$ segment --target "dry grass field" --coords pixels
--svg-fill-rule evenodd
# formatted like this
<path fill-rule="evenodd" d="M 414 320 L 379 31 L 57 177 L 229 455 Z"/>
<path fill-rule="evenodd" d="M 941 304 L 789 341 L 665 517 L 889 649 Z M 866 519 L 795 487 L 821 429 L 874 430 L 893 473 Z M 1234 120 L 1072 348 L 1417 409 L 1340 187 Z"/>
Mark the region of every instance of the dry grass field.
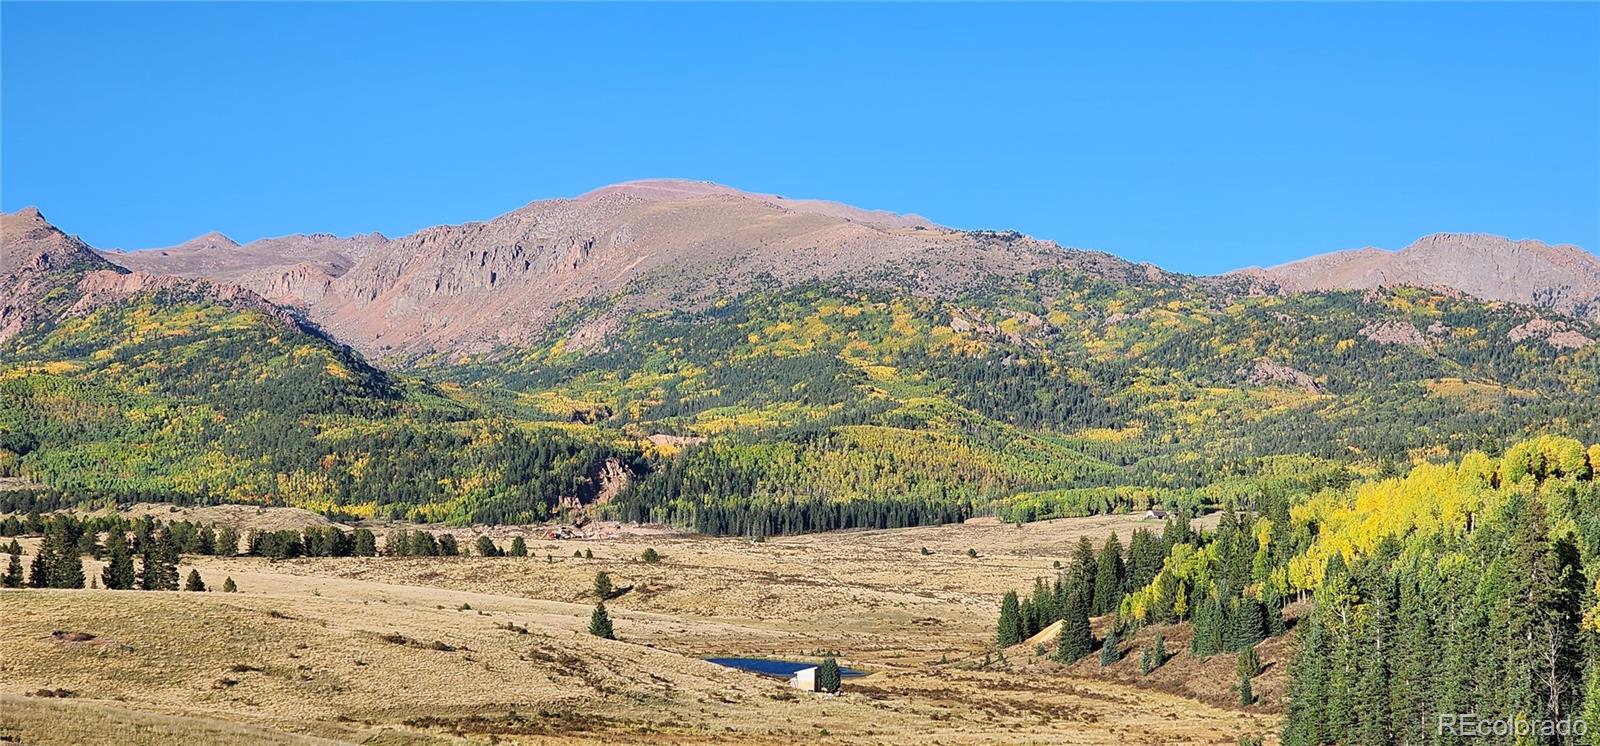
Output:
<path fill-rule="evenodd" d="M 1138 637 L 1128 658 L 1107 670 L 1087 661 L 1066 669 L 1020 647 L 986 666 L 999 594 L 1049 575 L 1081 536 L 1129 535 L 1140 522 L 1131 517 L 1096 517 L 1012 526 L 988 523 L 777 538 L 762 542 L 658 534 L 577 540 L 530 539 L 528 558 L 324 558 L 273 562 L 256 558 L 189 558 L 213 588 L 232 576 L 241 593 L 0 590 L 0 743 L 48 744 L 385 743 L 891 743 L 1234 744 L 1240 735 L 1275 732 L 1282 674 L 1280 641 L 1263 645 L 1268 668 L 1260 684 L 1268 703 L 1246 711 L 1228 707 L 1227 693 L 1205 688 L 1212 667 L 1229 680 L 1232 656 L 1192 661 L 1177 630 L 1168 631 L 1173 660 L 1148 678 L 1138 675 Z M 822 650 L 837 651 L 843 664 L 869 672 L 836 696 L 791 691 L 780 681 L 705 663 L 704 656 L 753 655 L 815 660 Z M 621 594 L 609 602 L 619 640 L 600 640 L 586 634 L 594 574 L 609 572 Z M 647 547 L 661 553 L 656 565 L 638 559 Z"/>

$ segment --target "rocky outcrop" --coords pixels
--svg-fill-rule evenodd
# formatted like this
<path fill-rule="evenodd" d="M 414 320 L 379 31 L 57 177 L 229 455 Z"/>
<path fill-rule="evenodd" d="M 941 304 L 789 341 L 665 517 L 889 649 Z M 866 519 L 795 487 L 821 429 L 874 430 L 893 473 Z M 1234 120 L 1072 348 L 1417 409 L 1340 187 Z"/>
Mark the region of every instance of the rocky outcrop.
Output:
<path fill-rule="evenodd" d="M 1511 342 L 1521 342 L 1532 339 L 1542 341 L 1549 345 L 1558 349 L 1579 349 L 1595 342 L 1572 324 L 1565 321 L 1542 318 L 1534 318 L 1515 327 L 1508 332 L 1507 337 Z"/>
<path fill-rule="evenodd" d="M 271 303 L 248 288 L 238 284 L 134 271 L 112 264 L 75 237 L 69 236 L 50 224 L 37 209 L 29 208 L 0 217 L 0 253 L 5 258 L 0 265 L 0 343 L 36 324 L 50 319 L 86 315 L 98 308 L 141 294 L 158 293 L 177 299 L 191 299 L 220 303 L 232 308 L 257 312 L 309 330 L 290 311 Z M 201 237 L 214 247 L 224 246 L 214 237 Z"/>
<path fill-rule="evenodd" d="M 1521 303 L 1572 316 L 1600 321 L 1600 258 L 1574 245 L 1553 245 L 1531 240 L 1516 240 L 1484 234 L 1441 233 L 1424 237 L 1398 252 L 1369 248 L 1320 255 L 1266 269 L 1251 268 L 1231 274 L 1270 284 L 1282 292 L 1345 290 L 1406 286 L 1455 290 L 1479 299 Z"/>
<path fill-rule="evenodd" d="M 1404 321 L 1387 320 L 1371 322 L 1361 328 L 1358 333 L 1364 338 L 1379 344 L 1400 345 L 1423 348 L 1431 348 L 1431 342 L 1415 325 Z"/>
<path fill-rule="evenodd" d="M 1239 368 L 1235 373 L 1253 385 L 1285 384 L 1297 387 L 1312 393 L 1320 393 L 1323 389 L 1310 374 L 1272 361 L 1266 358 L 1259 358 L 1251 365 Z"/>
<path fill-rule="evenodd" d="M 119 271 L 99 257 L 83 242 L 58 230 L 35 208 L 30 207 L 0 217 L 0 342 L 9 339 L 35 323 L 62 313 L 77 299 L 75 285 L 85 274 L 98 271 Z"/>

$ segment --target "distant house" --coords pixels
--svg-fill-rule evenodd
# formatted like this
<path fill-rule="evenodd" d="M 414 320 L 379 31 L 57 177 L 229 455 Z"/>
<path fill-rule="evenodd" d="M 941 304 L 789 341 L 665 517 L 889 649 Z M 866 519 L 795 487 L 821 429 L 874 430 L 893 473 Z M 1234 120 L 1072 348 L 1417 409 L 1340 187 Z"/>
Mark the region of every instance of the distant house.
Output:
<path fill-rule="evenodd" d="M 801 669 L 795 672 L 793 676 L 788 680 L 788 687 L 814 692 L 817 691 L 817 679 L 818 667 L 813 666 Z"/>
<path fill-rule="evenodd" d="M 1152 508 L 1147 510 L 1144 516 L 1144 520 L 1165 520 L 1169 514 L 1164 510 L 1156 508 Z"/>

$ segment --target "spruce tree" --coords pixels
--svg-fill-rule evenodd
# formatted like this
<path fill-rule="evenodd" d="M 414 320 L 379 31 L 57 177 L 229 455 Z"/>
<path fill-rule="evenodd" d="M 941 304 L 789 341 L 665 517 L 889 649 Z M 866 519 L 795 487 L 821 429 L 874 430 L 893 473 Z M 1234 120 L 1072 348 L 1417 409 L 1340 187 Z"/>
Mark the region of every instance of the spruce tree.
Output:
<path fill-rule="evenodd" d="M 38 558 L 43 562 L 36 565 L 43 570 L 45 582 L 43 587 L 67 589 L 82 589 L 86 583 L 83 568 L 71 527 L 64 518 L 52 521 L 40 546 Z"/>
<path fill-rule="evenodd" d="M 597 603 L 592 613 L 589 628 L 589 634 L 606 639 L 615 639 L 612 622 L 602 601 Z"/>
<path fill-rule="evenodd" d="M 1098 572 L 1098 557 L 1090 538 L 1086 536 L 1081 538 L 1074 552 L 1070 575 L 1073 582 L 1069 584 L 1069 589 L 1074 589 L 1083 594 L 1084 611 L 1091 615 L 1096 591 L 1095 585 Z"/>
<path fill-rule="evenodd" d="M 498 548 L 492 539 L 486 535 L 480 535 L 476 541 L 476 548 L 479 555 L 485 557 L 494 557 L 500 555 Z"/>
<path fill-rule="evenodd" d="M 0 587 L 13 588 L 19 588 L 23 587 L 23 568 L 18 554 L 9 554 L 9 558 L 7 568 L 3 577 L 0 581 Z"/>
<path fill-rule="evenodd" d="M 819 691 L 831 693 L 836 693 L 840 690 L 841 676 L 837 660 L 832 656 L 826 656 L 818 668 L 816 682 Z"/>
<path fill-rule="evenodd" d="M 1150 646 L 1145 646 L 1141 652 L 1141 675 L 1148 675 L 1153 669 L 1152 659 L 1153 655 Z"/>
<path fill-rule="evenodd" d="M 1241 706 L 1251 706 L 1257 701 L 1252 689 L 1251 679 L 1248 677 L 1241 677 L 1238 686 L 1239 697 Z"/>
<path fill-rule="evenodd" d="M 1193 617 L 1193 638 L 1191 644 L 1191 652 L 1202 658 L 1218 653 L 1222 650 L 1223 638 L 1222 626 L 1224 621 L 1221 604 L 1216 592 L 1208 592 L 1196 607 Z"/>
<path fill-rule="evenodd" d="M 231 577 L 226 577 L 222 588 L 222 592 L 231 593 L 237 592 L 237 586 Z"/>
<path fill-rule="evenodd" d="M 353 538 L 353 552 L 356 557 L 369 557 L 376 556 L 377 552 L 376 535 L 368 528 L 359 528 L 354 531 Z"/>
<path fill-rule="evenodd" d="M 594 579 L 593 586 L 593 593 L 598 600 L 602 602 L 611 598 L 614 592 L 614 588 L 611 580 L 609 574 L 604 571 L 598 571 Z"/>
<path fill-rule="evenodd" d="M 1283 615 L 1284 602 L 1282 596 L 1275 586 L 1270 582 L 1264 584 L 1262 603 L 1266 624 L 1264 632 L 1267 637 L 1274 637 L 1284 634 L 1286 627 Z"/>
<path fill-rule="evenodd" d="M 196 569 L 191 569 L 185 580 L 183 590 L 191 592 L 201 592 L 206 591 L 206 587 L 200 575 Z"/>
<path fill-rule="evenodd" d="M 42 542 L 31 563 L 28 578 L 28 586 L 34 588 L 43 588 L 48 587 L 48 568 L 49 562 L 45 552 L 46 547 Z"/>
<path fill-rule="evenodd" d="M 1226 650 L 1240 650 L 1254 644 L 1264 638 L 1265 622 L 1262 605 L 1249 595 L 1237 599 L 1234 603 L 1234 613 L 1227 619 L 1228 627 L 1225 642 Z"/>
<path fill-rule="evenodd" d="M 1102 643 L 1100 654 L 1100 667 L 1107 667 L 1116 663 L 1121 659 L 1120 643 L 1115 620 L 1108 630 L 1105 638 Z"/>
<path fill-rule="evenodd" d="M 1246 678 L 1252 678 L 1260 674 L 1261 666 L 1257 652 L 1254 647 L 1245 647 L 1238 654 L 1236 661 L 1236 673 L 1240 676 Z"/>
<path fill-rule="evenodd" d="M 143 554 L 140 578 L 140 589 L 145 590 L 178 590 L 177 549 L 164 531 L 160 536 L 146 542 L 146 550 Z"/>
<path fill-rule="evenodd" d="M 4 552 L 13 555 L 20 555 L 23 553 L 19 542 L 13 538 L 4 550 Z"/>
<path fill-rule="evenodd" d="M 1121 599 L 1125 577 L 1125 566 L 1120 542 L 1113 532 L 1108 538 L 1097 560 L 1097 565 L 1091 615 L 1096 616 L 1116 611 Z"/>
<path fill-rule="evenodd" d="M 513 557 L 526 557 L 528 553 L 526 542 L 523 537 L 518 536 L 513 539 L 509 553 Z"/>
<path fill-rule="evenodd" d="M 997 629 L 997 645 L 1002 648 L 1018 644 L 1023 640 L 1023 621 L 1021 617 L 1017 593 L 1009 590 L 1003 597 Z"/>
<path fill-rule="evenodd" d="M 1082 593 L 1069 590 L 1062 618 L 1062 623 L 1058 633 L 1056 658 L 1059 662 L 1070 664 L 1089 654 L 1093 648 L 1093 636 L 1090 628 L 1086 601 Z"/>
<path fill-rule="evenodd" d="M 133 560 L 128 550 L 127 543 L 119 531 L 113 531 L 108 541 L 107 563 L 102 572 L 102 586 L 107 589 L 116 590 L 125 590 L 132 589 L 136 581 L 136 573 Z"/>
<path fill-rule="evenodd" d="M 1154 667 L 1158 668 L 1166 663 L 1167 655 L 1164 642 L 1164 634 L 1159 632 L 1155 636 L 1153 651 L 1153 663 Z"/>

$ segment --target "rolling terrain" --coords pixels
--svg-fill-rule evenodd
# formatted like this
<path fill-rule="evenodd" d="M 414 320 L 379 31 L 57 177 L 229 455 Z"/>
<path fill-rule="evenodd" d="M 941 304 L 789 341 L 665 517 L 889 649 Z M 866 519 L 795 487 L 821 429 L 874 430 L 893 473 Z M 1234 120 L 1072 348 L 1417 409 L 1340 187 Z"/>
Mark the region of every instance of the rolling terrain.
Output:
<path fill-rule="evenodd" d="M 568 200 L 544 200 L 483 223 L 431 228 L 406 237 L 299 235 L 240 244 L 215 233 L 169 249 L 96 253 L 29 210 L 6 217 L 5 342 L 1 343 L 0 474 L 44 484 L 46 496 L 10 498 L 15 509 L 104 499 L 291 504 L 346 517 L 519 523 L 581 513 L 749 536 L 949 522 L 986 514 L 1016 521 L 1165 504 L 1198 507 L 1264 491 L 1302 491 L 1397 472 L 1414 460 L 1448 458 L 1547 432 L 1595 441 L 1600 390 L 1600 329 L 1549 301 L 1526 306 L 1442 285 L 1584 282 L 1583 252 L 1461 236 L 1430 239 L 1403 253 L 1412 264 L 1445 265 L 1461 245 L 1468 261 L 1416 288 L 1399 274 L 1362 289 L 1302 286 L 1265 276 L 1191 277 L 1009 233 L 945 229 L 923 219 L 679 180 L 623 183 Z"/>
<path fill-rule="evenodd" d="M 1383 272 L 1192 277 L 1008 233 L 948 230 L 922 219 L 690 182 L 635 182 L 405 237 L 303 235 L 238 244 L 218 234 L 152 252 L 96 252 L 29 209 L 4 218 L 0 357 L 0 519 L 24 539 L 12 587 L 0 592 L 1 642 L 0 737 L 43 743 L 93 741 L 112 728 L 148 743 L 494 742 L 1182 743 L 1379 741 L 1416 719 L 1372 704 L 1390 697 L 1528 711 L 1588 703 L 1586 568 L 1600 550 L 1600 525 L 1592 520 L 1600 437 L 1600 333 L 1575 294 L 1586 276 L 1572 253 L 1475 237 L 1426 238 L 1404 261 L 1471 249 L 1446 276 Z M 868 674 L 832 698 L 703 662 L 726 655 L 811 660 L 830 654 Z M 211 550 L 110 519 L 125 514 L 244 528 L 251 557 Z M 1473 672 L 1442 668 L 1430 638 L 1458 647 L 1492 640 Z M 132 585 L 129 532 L 145 592 L 97 588 L 121 554 Z M 1559 640 L 1548 671 L 1514 657 L 1524 639 Z M 167 591 L 189 570 L 215 592 L 225 577 L 240 593 Z M 1174 510 L 1174 522 L 1141 522 L 1146 506 Z M 1448 594 L 1443 566 L 1477 590 Z M 1475 671 L 1515 673 L 1504 692 Z M 1415 610 L 1432 606 L 1450 626 L 1431 627 Z M 598 572 L 617 584 L 597 596 Z"/>
<path fill-rule="evenodd" d="M 0 663 L 0 734 L 39 744 L 90 741 L 116 726 L 135 743 L 453 743 L 494 737 L 523 743 L 788 743 L 803 740 L 844 743 L 1215 743 L 1276 729 L 1278 703 L 1242 710 L 1185 698 L 1179 681 L 1138 681 L 1136 673 L 1064 668 L 1020 649 L 987 666 L 996 581 L 1021 584 L 1046 574 L 1079 538 L 1135 529 L 1137 518 L 1103 517 L 1014 526 L 972 525 L 790 537 L 761 543 L 687 536 L 551 542 L 532 536 L 529 557 L 263 559 L 195 557 L 185 562 L 214 585 L 232 577 L 239 593 L 0 590 L 0 611 L 22 623 L 5 626 L 0 643 L 13 653 Z M 806 661 L 820 649 L 838 650 L 846 664 L 868 671 L 837 697 L 796 693 L 783 683 L 699 661 L 714 655 L 768 655 Z M 625 591 L 608 603 L 616 620 L 618 641 L 585 635 L 595 572 L 608 571 Z M 659 565 L 637 561 L 645 547 L 661 552 Z M 576 546 L 591 551 L 593 559 L 571 557 Z M 1171 671 L 1191 665 L 1181 654 Z"/>

